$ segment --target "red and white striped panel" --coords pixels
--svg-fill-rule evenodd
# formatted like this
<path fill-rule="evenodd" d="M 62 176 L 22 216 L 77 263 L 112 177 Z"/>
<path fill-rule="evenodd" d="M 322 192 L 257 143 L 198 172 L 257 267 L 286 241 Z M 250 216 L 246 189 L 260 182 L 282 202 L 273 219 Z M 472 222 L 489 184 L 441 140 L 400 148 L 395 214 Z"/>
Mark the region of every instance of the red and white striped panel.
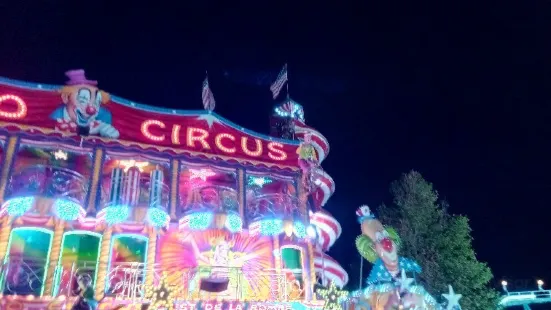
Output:
<path fill-rule="evenodd" d="M 338 221 L 331 215 L 325 211 L 320 211 L 313 213 L 310 217 L 310 223 L 318 228 L 320 233 L 319 240 L 318 242 L 322 249 L 322 250 L 326 251 L 332 246 L 342 233 L 342 228 Z"/>
<path fill-rule="evenodd" d="M 329 152 L 329 145 L 328 141 L 321 133 L 314 129 L 297 120 L 296 119 L 294 123 L 295 127 L 295 133 L 297 137 L 301 140 L 303 140 L 305 134 L 310 134 L 313 145 L 317 152 L 318 158 L 320 164 L 327 156 Z"/>
<path fill-rule="evenodd" d="M 321 285 L 327 286 L 330 282 L 335 283 L 335 285 L 341 288 L 348 283 L 349 278 L 347 273 L 337 261 L 328 255 L 319 251 L 316 251 L 314 260 L 315 270 L 317 274 L 321 277 Z"/>
<path fill-rule="evenodd" d="M 314 184 L 317 186 L 313 194 L 314 199 L 318 208 L 324 206 L 335 191 L 335 183 L 331 177 L 324 171 L 320 168 L 316 168 L 315 173 L 315 177 Z"/>

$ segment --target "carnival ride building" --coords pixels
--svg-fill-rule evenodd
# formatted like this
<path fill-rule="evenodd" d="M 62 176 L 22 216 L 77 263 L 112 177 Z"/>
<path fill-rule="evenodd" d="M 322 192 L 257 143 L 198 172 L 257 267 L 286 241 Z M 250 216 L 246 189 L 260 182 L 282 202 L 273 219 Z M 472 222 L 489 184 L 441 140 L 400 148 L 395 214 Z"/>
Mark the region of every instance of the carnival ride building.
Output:
<path fill-rule="evenodd" d="M 314 307 L 316 284 L 344 286 L 348 280 L 347 274 L 339 264 L 325 253 L 340 236 L 341 226 L 323 207 L 335 190 L 334 181 L 319 166 L 329 152 L 329 143 L 319 132 L 306 125 L 301 105 L 289 99 L 276 107 L 272 116 L 272 131 L 269 137 L 247 130 L 210 111 L 180 111 L 142 105 L 110 95 L 97 87 L 97 82 L 87 80 L 82 69 L 66 73 L 70 80 L 63 87 L 0 78 L 0 144 L 1 148 L 0 197 L 2 204 L 0 215 L 0 286 L 3 305 L 43 304 L 44 308 L 70 301 L 77 289 L 77 278 L 85 274 L 90 276 L 96 297 L 103 304 L 148 302 L 147 290 L 161 282 L 169 283 L 174 301 L 184 300 L 188 303 L 213 301 L 274 303 L 296 302 Z M 316 163 L 306 177 L 299 164 L 299 147 L 306 136 L 315 150 Z"/>

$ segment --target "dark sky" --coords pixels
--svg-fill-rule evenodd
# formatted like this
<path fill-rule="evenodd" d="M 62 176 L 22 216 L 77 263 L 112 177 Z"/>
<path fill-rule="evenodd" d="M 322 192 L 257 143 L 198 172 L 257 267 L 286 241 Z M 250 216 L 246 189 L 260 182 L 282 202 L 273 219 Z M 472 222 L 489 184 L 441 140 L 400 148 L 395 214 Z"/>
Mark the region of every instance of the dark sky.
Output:
<path fill-rule="evenodd" d="M 338 191 L 326 206 L 342 223 L 346 230 L 331 252 L 349 270 L 353 287 L 357 284 L 359 259 L 353 242 L 360 229 L 355 223 L 354 210 L 364 202 L 374 207 L 389 199 L 389 183 L 412 168 L 420 171 L 450 203 L 452 212 L 470 216 L 478 257 L 490 264 L 497 279 L 519 279 L 521 284 L 541 276 L 551 283 L 551 272 L 548 268 L 551 178 L 551 87 L 551 4 L 542 0 L 512 1 L 357 1 L 332 7 L 314 2 L 300 6 L 283 1 L 257 1 L 255 5 L 232 1 L 223 6 L 208 5 L 199 0 L 187 6 L 159 5 L 155 8 L 141 6 L 139 1 L 107 5 L 97 2 L 20 0 L 0 3 L 0 75 L 22 80 L 62 84 L 65 69 L 84 68 L 90 78 L 99 79 L 101 87 L 116 95 L 151 105 L 187 109 L 201 109 L 200 93 L 204 72 L 208 70 L 219 114 L 250 129 L 267 133 L 269 114 L 273 105 L 267 85 L 285 62 L 289 62 L 290 94 L 304 105 L 308 124 L 322 132 L 331 142 L 331 151 L 323 166 L 335 179 Z"/>

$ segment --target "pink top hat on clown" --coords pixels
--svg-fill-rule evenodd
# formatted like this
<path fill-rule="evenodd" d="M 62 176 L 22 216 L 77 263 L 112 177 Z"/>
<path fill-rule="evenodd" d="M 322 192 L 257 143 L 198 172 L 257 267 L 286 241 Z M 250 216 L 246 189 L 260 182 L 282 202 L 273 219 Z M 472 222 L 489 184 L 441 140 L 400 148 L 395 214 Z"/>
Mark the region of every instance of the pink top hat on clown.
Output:
<path fill-rule="evenodd" d="M 84 85 L 97 86 L 98 82 L 93 80 L 88 80 L 85 75 L 85 71 L 82 69 L 78 69 L 74 70 L 70 70 L 64 73 L 69 79 L 66 83 L 66 85 L 72 86 L 77 85 Z"/>

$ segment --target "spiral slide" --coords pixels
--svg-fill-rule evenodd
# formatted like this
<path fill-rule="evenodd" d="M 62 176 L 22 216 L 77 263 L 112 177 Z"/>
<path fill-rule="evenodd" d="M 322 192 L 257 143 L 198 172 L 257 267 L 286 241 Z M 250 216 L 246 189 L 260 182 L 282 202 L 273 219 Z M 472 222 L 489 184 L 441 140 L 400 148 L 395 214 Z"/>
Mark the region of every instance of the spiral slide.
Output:
<path fill-rule="evenodd" d="M 340 236 L 342 232 L 341 226 L 337 220 L 328 212 L 324 210 L 320 210 L 322 211 L 315 212 L 310 215 L 310 223 L 315 226 L 318 230 L 319 235 L 318 242 L 319 245 L 323 251 L 328 251 Z"/>
<path fill-rule="evenodd" d="M 314 258 L 315 271 L 321 280 L 322 285 L 326 286 L 331 282 L 339 287 L 343 287 L 348 281 L 348 275 L 338 262 L 325 253 L 336 241 L 342 233 L 342 228 L 338 221 L 328 212 L 321 209 L 324 206 L 335 191 L 335 184 L 332 178 L 319 166 L 314 169 L 314 183 L 315 187 L 311 195 L 313 197 L 315 210 L 320 210 L 310 214 L 310 223 L 316 227 L 318 232 L 317 247 Z M 302 111 L 302 113 L 298 113 L 300 117 L 294 117 L 294 131 L 296 136 L 299 140 L 304 141 L 306 135 L 310 135 L 312 144 L 316 151 L 318 160 L 318 165 L 322 163 L 329 153 L 329 144 L 327 140 L 321 133 L 305 124 Z M 295 115 L 294 111 L 302 110 L 301 106 L 291 100 L 282 108 L 290 115 Z"/>
<path fill-rule="evenodd" d="M 347 272 L 341 267 L 339 263 L 328 255 L 320 251 L 316 251 L 314 259 L 314 263 L 316 272 L 320 275 L 322 285 L 327 286 L 330 282 L 335 283 L 335 285 L 342 288 L 348 282 L 349 278 Z"/>
<path fill-rule="evenodd" d="M 321 164 L 328 154 L 330 149 L 327 139 L 319 132 L 311 127 L 307 126 L 305 123 L 298 119 L 294 119 L 295 134 L 299 140 L 304 140 L 305 135 L 309 134 L 313 145 L 316 150 L 318 158 L 318 163 Z M 315 175 L 314 184 L 317 186 L 312 194 L 316 207 L 323 207 L 335 191 L 335 184 L 332 178 L 320 167 L 319 167 L 314 171 Z"/>

